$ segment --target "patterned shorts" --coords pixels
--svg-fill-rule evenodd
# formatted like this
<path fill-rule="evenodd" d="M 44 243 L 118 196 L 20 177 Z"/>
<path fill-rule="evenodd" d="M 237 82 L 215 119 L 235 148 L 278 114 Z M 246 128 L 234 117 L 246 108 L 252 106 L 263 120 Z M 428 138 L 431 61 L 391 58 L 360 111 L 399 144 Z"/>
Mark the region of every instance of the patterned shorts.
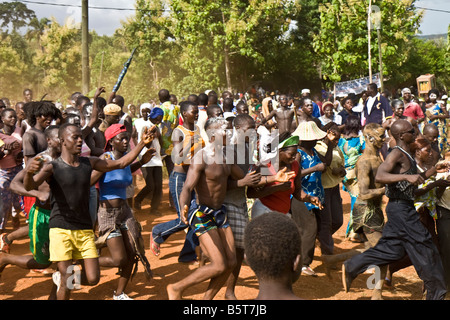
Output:
<path fill-rule="evenodd" d="M 196 209 L 195 206 L 189 214 L 189 224 L 190 226 L 198 237 L 207 232 L 211 230 L 221 228 L 225 228 L 229 227 L 225 205 L 218 210 L 212 209 L 204 205 L 199 205 Z"/>
<path fill-rule="evenodd" d="M 119 236 L 122 236 L 121 230 L 127 230 L 126 223 L 128 219 L 134 218 L 132 211 L 128 204 L 124 203 L 120 208 L 107 208 L 100 205 L 98 212 L 98 218 L 99 238 L 97 241 L 97 245 L 102 245 L 108 239 Z"/>

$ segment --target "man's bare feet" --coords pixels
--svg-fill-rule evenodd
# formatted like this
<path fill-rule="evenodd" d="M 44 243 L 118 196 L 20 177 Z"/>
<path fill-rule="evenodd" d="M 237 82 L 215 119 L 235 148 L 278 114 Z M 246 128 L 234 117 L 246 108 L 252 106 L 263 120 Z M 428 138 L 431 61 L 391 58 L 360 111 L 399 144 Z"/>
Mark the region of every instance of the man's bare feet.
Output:
<path fill-rule="evenodd" d="M 384 300 L 382 296 L 382 291 L 378 289 L 374 289 L 373 293 L 372 294 L 371 300 Z"/>
<path fill-rule="evenodd" d="M 2 252 L 0 252 L 0 278 L 4 268 L 9 264 L 4 262 L 6 254 L 7 255 L 9 254 Z"/>
<path fill-rule="evenodd" d="M 169 300 L 180 300 L 182 299 L 181 294 L 181 292 L 180 292 L 175 289 L 173 284 L 168 284 L 166 288 L 168 295 Z"/>
<path fill-rule="evenodd" d="M 225 300 L 238 300 L 235 295 L 234 293 L 226 293 L 225 296 Z"/>

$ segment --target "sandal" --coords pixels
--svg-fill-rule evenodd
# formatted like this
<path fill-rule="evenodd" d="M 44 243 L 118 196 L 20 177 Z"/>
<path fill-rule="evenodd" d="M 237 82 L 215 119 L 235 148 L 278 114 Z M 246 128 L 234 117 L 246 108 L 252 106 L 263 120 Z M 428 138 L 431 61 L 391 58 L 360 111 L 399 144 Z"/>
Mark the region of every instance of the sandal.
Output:
<path fill-rule="evenodd" d="M 151 234 L 150 243 L 150 249 L 155 256 L 158 257 L 160 254 L 160 247 L 155 241 L 154 243 L 153 237 Z"/>
<path fill-rule="evenodd" d="M 1 252 L 10 253 L 10 244 L 12 243 L 7 243 L 6 236 L 7 238 L 7 233 L 2 233 L 0 236 L 0 250 Z"/>
<path fill-rule="evenodd" d="M 304 266 L 303 268 L 302 266 L 302 274 L 309 275 L 307 276 L 317 277 L 317 275 L 312 268 L 308 266 Z"/>

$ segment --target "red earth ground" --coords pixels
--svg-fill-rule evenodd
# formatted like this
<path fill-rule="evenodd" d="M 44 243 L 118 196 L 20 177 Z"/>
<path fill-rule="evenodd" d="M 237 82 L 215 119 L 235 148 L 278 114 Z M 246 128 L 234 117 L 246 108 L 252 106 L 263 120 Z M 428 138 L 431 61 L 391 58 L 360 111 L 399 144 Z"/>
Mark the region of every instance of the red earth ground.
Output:
<path fill-rule="evenodd" d="M 170 237 L 161 247 L 161 254 L 159 258 L 155 257 L 149 249 L 151 228 L 156 224 L 176 218 L 176 212 L 169 207 L 167 182 L 165 178 L 163 201 L 160 209 L 162 213 L 160 216 L 149 215 L 150 204 L 144 201 L 141 210 L 134 213 L 142 225 L 147 257 L 151 263 L 154 279 L 146 281 L 141 264 L 133 281 L 128 284 L 126 292 L 130 297 L 136 300 L 168 300 L 166 286 L 185 277 L 195 269 L 197 265 L 178 263 L 178 254 L 183 244 L 185 233 L 180 232 Z M 340 264 L 331 273 L 331 280 L 325 273 L 325 268 L 321 260 L 320 249 L 316 247 L 314 261 L 311 266 L 317 273 L 319 277 L 304 276 L 303 274 L 293 286 L 294 293 L 301 298 L 313 300 L 370 300 L 372 291 L 367 288 L 366 282 L 371 274 L 362 274 L 352 283 L 352 287 L 349 293 L 345 293 L 342 286 Z M 3 271 L 0 281 L 0 300 L 46 300 L 50 291 L 52 280 L 51 276 L 13 266 L 7 266 Z M 422 300 L 422 283 L 412 266 L 397 272 L 394 277 L 394 289 L 385 289 L 382 296 L 386 300 Z M 71 299 L 76 300 L 111 300 L 117 284 L 117 269 L 102 268 L 100 281 L 97 285 L 92 287 L 84 286 L 80 289 L 72 292 Z M 250 268 L 244 264 L 241 270 L 235 291 L 238 300 L 251 300 L 257 296 L 258 284 L 256 277 Z M 341 253 L 354 248 L 363 248 L 362 244 L 355 244 L 345 238 L 345 230 L 349 216 L 350 209 L 349 198 L 347 192 L 341 192 L 343 198 L 344 216 L 344 225 L 334 234 L 335 244 L 335 253 Z M 206 281 L 185 291 L 183 298 L 190 300 L 201 300 L 207 285 Z M 22 255 L 29 254 L 29 239 L 15 241 L 11 250 L 12 254 Z M 215 300 L 224 300 L 224 288 L 216 296 Z M 141 189 L 144 182 L 138 178 L 136 191 Z M 12 231 L 9 221 L 6 232 Z M 103 249 L 102 254 L 108 254 L 107 249 Z M 22 219 L 22 225 L 26 222 Z"/>

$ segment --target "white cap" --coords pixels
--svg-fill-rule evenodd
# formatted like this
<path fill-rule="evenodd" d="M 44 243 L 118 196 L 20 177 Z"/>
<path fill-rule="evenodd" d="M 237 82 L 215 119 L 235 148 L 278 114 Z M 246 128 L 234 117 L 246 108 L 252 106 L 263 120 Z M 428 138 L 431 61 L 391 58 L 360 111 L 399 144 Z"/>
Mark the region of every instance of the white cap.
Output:
<path fill-rule="evenodd" d="M 303 94 L 306 93 L 310 93 L 310 90 L 308 89 L 304 89 L 300 92 Z"/>
<path fill-rule="evenodd" d="M 140 114 L 142 117 L 142 111 L 143 109 L 147 109 L 151 110 L 153 107 L 151 103 L 145 103 L 141 104 L 139 110 L 140 110 Z"/>

